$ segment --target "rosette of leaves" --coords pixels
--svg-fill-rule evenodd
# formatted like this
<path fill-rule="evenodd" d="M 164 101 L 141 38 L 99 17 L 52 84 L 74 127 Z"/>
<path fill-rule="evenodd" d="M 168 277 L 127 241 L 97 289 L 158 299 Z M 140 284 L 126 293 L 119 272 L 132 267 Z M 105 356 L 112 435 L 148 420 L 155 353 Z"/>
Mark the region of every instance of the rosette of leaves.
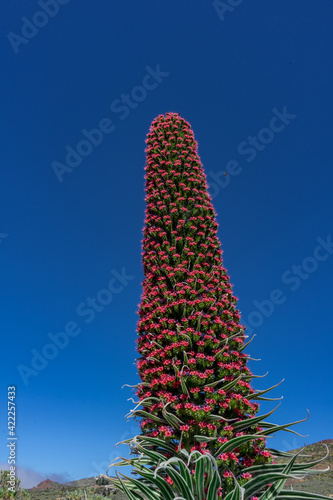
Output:
<path fill-rule="evenodd" d="M 134 473 L 138 478 L 116 473 L 118 478 L 110 478 L 111 482 L 131 500 L 264 500 L 318 500 L 331 498 L 326 496 L 293 490 L 291 491 L 282 489 L 287 479 L 301 479 L 307 474 L 318 474 L 324 470 L 311 469 L 327 457 L 312 462 L 302 463 L 295 462 L 301 452 L 294 454 L 270 450 L 273 456 L 289 457 L 289 462 L 285 464 L 266 464 L 244 468 L 241 479 L 229 474 L 227 484 L 223 486 L 221 471 L 215 456 L 197 451 L 188 452 L 184 449 L 178 452 L 168 443 L 158 438 L 137 436 L 133 439 L 122 442 L 130 445 L 136 457 L 132 459 L 123 459 L 119 462 L 109 465 L 118 467 L 131 465 Z M 271 424 L 277 431 L 280 426 Z M 229 447 L 236 446 L 236 441 Z"/>

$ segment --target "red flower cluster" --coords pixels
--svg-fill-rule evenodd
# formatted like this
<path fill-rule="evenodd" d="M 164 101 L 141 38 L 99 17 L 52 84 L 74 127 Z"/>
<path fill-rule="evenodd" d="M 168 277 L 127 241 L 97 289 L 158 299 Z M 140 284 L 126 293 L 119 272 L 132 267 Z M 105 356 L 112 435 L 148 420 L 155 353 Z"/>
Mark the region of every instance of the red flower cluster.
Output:
<path fill-rule="evenodd" d="M 178 445 L 180 441 L 188 450 L 215 451 L 226 441 L 239 435 L 226 420 L 237 421 L 254 416 L 258 410 L 258 404 L 252 402 L 251 374 L 247 366 L 247 356 L 243 352 L 245 336 L 227 272 L 223 266 L 221 246 L 217 236 L 218 228 L 205 176 L 197 151 L 197 145 L 189 124 L 175 112 L 159 116 L 154 120 L 147 138 L 146 191 L 147 204 L 143 244 L 143 263 L 144 271 L 143 294 L 139 309 L 138 336 L 138 350 L 140 357 L 137 364 L 142 381 L 138 393 L 141 401 L 152 396 L 159 398 L 162 403 L 169 403 L 165 410 L 172 414 L 175 424 L 166 426 L 153 419 L 143 419 L 141 425 L 143 434 L 161 437 Z M 227 463 L 229 470 L 239 474 L 242 467 L 269 460 L 263 453 L 265 441 L 258 440 L 241 446 L 232 453 L 223 453 L 219 460 Z M 145 411 L 164 420 L 163 404 L 143 404 Z M 215 441 L 202 442 L 193 437 L 198 435 L 219 438 Z M 230 390 L 222 390 L 218 380 L 231 381 Z M 258 429 L 254 426 L 245 430 L 251 434 Z"/>

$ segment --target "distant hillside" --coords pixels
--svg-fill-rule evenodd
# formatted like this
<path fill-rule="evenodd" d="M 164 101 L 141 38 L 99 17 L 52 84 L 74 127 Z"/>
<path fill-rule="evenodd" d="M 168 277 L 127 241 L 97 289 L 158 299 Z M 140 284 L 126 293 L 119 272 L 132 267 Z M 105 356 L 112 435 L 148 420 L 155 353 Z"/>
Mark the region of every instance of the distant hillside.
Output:
<path fill-rule="evenodd" d="M 306 476 L 304 479 L 287 481 L 285 489 L 289 489 L 293 488 L 295 490 L 321 494 L 333 497 L 333 439 L 328 439 L 306 446 L 302 452 L 302 457 L 297 459 L 297 463 L 308 463 L 319 459 L 326 455 L 326 449 L 324 445 L 328 446 L 329 452 L 328 457 L 315 467 L 315 469 L 325 469 L 330 466 L 329 472 L 315 474 Z M 295 450 L 291 450 L 292 454 L 298 452 L 301 448 Z"/>
<path fill-rule="evenodd" d="M 307 476 L 304 479 L 288 481 L 286 485 L 286 489 L 291 489 L 313 493 L 317 493 L 333 497 L 333 439 L 329 439 L 308 445 L 302 452 L 302 456 L 298 459 L 297 463 L 315 461 L 326 455 L 326 449 L 324 444 L 328 446 L 329 452 L 329 456 L 315 467 L 318 469 L 323 469 L 330 467 L 329 471 L 325 473 Z M 62 484 L 51 481 L 47 479 L 34 488 L 27 490 L 31 495 L 32 500 L 51 500 L 66 499 L 66 493 L 72 492 L 79 489 L 83 490 L 87 488 L 92 491 L 99 494 L 103 494 L 104 486 L 96 486 L 96 481 L 94 477 L 69 482 Z M 126 500 L 125 495 L 121 491 L 117 491 L 108 497 L 100 497 L 105 499 L 120 500 Z M 290 450 L 294 453 L 300 450 Z"/>
<path fill-rule="evenodd" d="M 79 480 L 68 482 L 63 484 L 65 485 L 62 486 L 79 488 L 95 486 L 96 485 L 96 481 L 95 477 L 89 477 L 91 478 L 87 478 Z"/>
<path fill-rule="evenodd" d="M 52 481 L 53 480 L 47 479 L 38 484 L 38 486 L 32 489 L 42 490 L 49 489 L 57 489 L 62 487 L 62 485 L 60 483 Z"/>
<path fill-rule="evenodd" d="M 48 479 L 39 483 L 37 487 L 26 490 L 31 496 L 32 500 L 66 500 L 66 495 L 78 490 L 84 491 L 84 490 L 93 492 L 97 495 L 101 495 L 99 498 L 107 500 L 108 498 L 114 500 L 126 500 L 125 496 L 120 490 L 113 493 L 109 496 L 105 496 L 105 487 L 96 485 L 96 481 L 95 477 L 91 477 L 69 482 L 62 484 L 52 481 Z"/>

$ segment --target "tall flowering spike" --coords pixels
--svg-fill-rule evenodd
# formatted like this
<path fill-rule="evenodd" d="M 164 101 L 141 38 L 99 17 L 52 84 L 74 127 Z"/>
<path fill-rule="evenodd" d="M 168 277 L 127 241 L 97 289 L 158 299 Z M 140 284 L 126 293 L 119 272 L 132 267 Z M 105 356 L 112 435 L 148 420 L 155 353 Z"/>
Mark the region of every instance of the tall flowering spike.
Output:
<path fill-rule="evenodd" d="M 176 113 L 168 113 L 155 118 L 147 137 L 146 194 L 147 205 L 143 245 L 144 278 L 142 299 L 139 309 L 138 336 L 138 369 L 142 382 L 139 386 L 138 394 L 144 411 L 150 415 L 140 420 L 143 435 L 158 437 L 189 450 L 208 451 L 218 457 L 218 465 L 222 468 L 225 481 L 233 481 L 231 473 L 239 477 L 243 468 L 270 461 L 270 454 L 265 449 L 265 441 L 261 437 L 239 445 L 230 451 L 223 445 L 232 438 L 258 432 L 258 425 L 238 423 L 254 416 L 258 410 L 258 403 L 253 403 L 254 391 L 250 385 L 252 376 L 247 366 L 247 356 L 243 353 L 245 336 L 227 272 L 223 266 L 221 246 L 217 236 L 217 226 L 204 172 L 197 151 L 197 144 L 189 124 Z"/>

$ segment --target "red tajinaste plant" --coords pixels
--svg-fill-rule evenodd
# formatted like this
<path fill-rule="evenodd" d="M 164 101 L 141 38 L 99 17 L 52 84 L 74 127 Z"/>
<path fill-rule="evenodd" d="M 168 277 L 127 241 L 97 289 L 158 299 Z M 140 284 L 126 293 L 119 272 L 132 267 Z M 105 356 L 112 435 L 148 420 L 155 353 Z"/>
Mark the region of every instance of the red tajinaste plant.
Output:
<path fill-rule="evenodd" d="M 221 246 L 217 236 L 218 227 L 205 176 L 197 150 L 197 144 L 189 124 L 176 113 L 168 113 L 155 118 L 147 137 L 146 190 L 147 204 L 143 245 L 144 282 L 142 300 L 139 308 L 138 337 L 138 369 L 142 382 L 139 386 L 138 395 L 144 410 L 135 413 L 142 416 L 141 427 L 143 435 L 161 438 L 189 451 L 197 450 L 214 454 L 221 449 L 217 462 L 222 469 L 224 478 L 240 477 L 243 468 L 271 461 L 271 454 L 266 450 L 264 437 L 257 437 L 250 441 L 246 440 L 230 452 L 226 445 L 232 438 L 258 433 L 260 429 L 253 419 L 258 410 L 258 404 L 253 402 L 257 395 L 249 383 L 253 376 L 247 366 L 248 357 L 244 352 L 245 333 L 227 272 L 223 265 Z M 244 481 L 251 477 L 245 474 Z"/>
<path fill-rule="evenodd" d="M 320 471 L 311 469 L 327 457 L 307 463 L 295 463 L 300 455 L 266 448 L 265 437 L 281 430 L 293 432 L 289 427 L 303 421 L 280 425 L 264 421 L 276 410 L 257 417 L 258 405 L 255 401 L 275 387 L 261 391 L 254 391 L 250 384 L 253 375 L 247 367 L 248 356 L 244 353 L 246 337 L 226 270 L 223 266 L 221 248 L 217 236 L 215 216 L 193 134 L 188 123 L 175 113 L 168 113 L 155 118 L 147 138 L 147 159 L 146 172 L 147 206 L 143 246 L 144 279 L 142 300 L 139 308 L 138 339 L 139 358 L 137 364 L 142 383 L 137 384 L 140 402 L 130 415 L 141 418 L 142 434 L 122 442 L 129 445 L 136 458 L 124 459 L 108 467 L 131 466 L 136 477 L 125 476 L 108 479 L 131 500 L 170 500 L 182 498 L 186 500 L 272 500 L 309 500 L 308 492 L 282 491 L 287 479 L 303 478 L 305 474 Z M 290 458 L 288 463 L 272 463 L 272 456 Z M 329 499 L 321 495 L 311 494 L 311 499 Z"/>

